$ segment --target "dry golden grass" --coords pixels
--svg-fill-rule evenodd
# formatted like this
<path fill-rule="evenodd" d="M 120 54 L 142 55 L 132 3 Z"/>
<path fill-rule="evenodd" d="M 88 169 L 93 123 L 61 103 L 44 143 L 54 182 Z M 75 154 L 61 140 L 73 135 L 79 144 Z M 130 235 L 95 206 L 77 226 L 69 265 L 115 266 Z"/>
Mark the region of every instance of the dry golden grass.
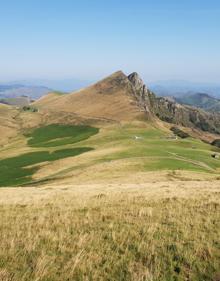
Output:
<path fill-rule="evenodd" d="M 9 139 L 15 137 L 17 134 L 19 126 L 16 121 L 15 118 L 17 115 L 17 110 L 10 106 L 2 104 L 0 104 L 0 137 L 1 135 L 0 141 L 0 145 L 3 145 L 9 141 Z"/>
<path fill-rule="evenodd" d="M 125 184 L 67 185 L 56 187 L 45 186 L 40 188 L 9 188 L 0 190 L 0 280 L 4 281 L 57 280 L 150 280 L 154 281 L 165 280 L 218 280 L 219 266 L 219 229 L 220 185 L 218 181 L 208 181 L 166 182 L 157 183 Z"/>
<path fill-rule="evenodd" d="M 131 121 L 137 118 L 144 118 L 145 114 L 141 112 L 134 97 L 132 88 L 126 75 L 119 71 L 95 84 L 68 95 L 61 95 L 51 94 L 35 102 L 34 105 L 38 107 L 43 112 L 48 112 L 52 111 L 74 113 L 87 119 L 92 118 L 99 118 L 108 121 Z"/>

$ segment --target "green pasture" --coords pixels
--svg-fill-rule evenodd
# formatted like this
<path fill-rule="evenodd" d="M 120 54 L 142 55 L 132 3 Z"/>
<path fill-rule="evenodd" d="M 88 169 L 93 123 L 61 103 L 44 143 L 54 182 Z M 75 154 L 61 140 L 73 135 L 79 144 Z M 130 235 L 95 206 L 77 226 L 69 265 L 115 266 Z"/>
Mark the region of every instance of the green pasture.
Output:
<path fill-rule="evenodd" d="M 56 124 L 53 124 L 47 126 L 38 128 L 33 130 L 32 131 L 25 134 L 25 135 L 28 139 L 28 145 L 32 147 L 52 147 L 64 145 L 71 144 L 85 140 L 99 132 L 99 129 L 94 127 L 86 126 L 63 125 Z"/>
<path fill-rule="evenodd" d="M 93 149 L 120 148 L 117 152 L 107 154 L 92 162 L 94 163 L 101 162 L 116 161 L 122 159 L 137 159 L 141 165 L 134 167 L 134 173 L 138 168 L 142 171 L 167 170 L 186 170 L 200 172 L 215 173 L 219 173 L 220 165 L 220 160 L 210 157 L 214 151 L 218 153 L 220 149 L 193 138 L 181 139 L 171 139 L 172 133 L 152 127 L 146 128 L 141 128 L 129 125 L 104 129 L 99 134 L 99 129 L 88 126 L 77 126 L 52 124 L 48 126 L 38 128 L 25 133 L 26 140 L 31 152 L 13 157 L 0 160 L 0 186 L 13 186 L 31 183 L 33 174 L 39 169 L 39 165 L 45 162 L 51 162 L 56 160 L 75 156 Z M 79 169 L 83 168 L 79 164 Z"/>
<path fill-rule="evenodd" d="M 94 149 L 90 147 L 65 147 L 65 145 L 74 144 L 86 139 L 95 134 L 98 133 L 98 129 L 93 127 L 85 126 L 81 126 L 59 125 L 54 124 L 48 126 L 42 127 L 32 130 L 25 134 L 28 139 L 28 145 L 31 147 L 41 148 L 45 150 L 41 151 L 35 151 L 27 153 L 13 157 L 0 160 L 0 186 L 13 186 L 22 185 L 28 183 L 32 181 L 32 175 L 39 169 L 39 165 L 45 162 L 50 162 L 64 158 L 76 156 Z M 54 149 L 51 151 L 51 147 Z"/>
<path fill-rule="evenodd" d="M 0 160 L 0 186 L 12 186 L 21 185 L 32 181 L 32 175 L 40 168 L 36 164 L 39 164 L 48 161 L 50 162 L 53 161 L 69 157 L 77 156 L 78 155 L 92 150 L 92 148 L 86 147 L 78 147 L 80 148 L 65 149 L 61 150 L 57 150 L 51 153 L 46 151 L 38 152 L 27 153 L 19 156 Z M 30 167 L 35 164 L 36 166 Z"/>

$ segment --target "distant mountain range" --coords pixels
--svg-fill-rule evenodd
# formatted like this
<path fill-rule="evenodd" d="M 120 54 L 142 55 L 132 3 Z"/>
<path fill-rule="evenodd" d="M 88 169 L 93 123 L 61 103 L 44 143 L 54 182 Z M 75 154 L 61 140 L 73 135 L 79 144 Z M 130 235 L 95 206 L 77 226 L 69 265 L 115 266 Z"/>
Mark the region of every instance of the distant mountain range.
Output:
<path fill-rule="evenodd" d="M 39 98 L 52 91 L 72 92 L 76 90 L 85 87 L 92 82 L 89 81 L 74 79 L 52 80 L 40 79 L 24 80 L 11 82 L 2 84 L 0 82 L 0 98 L 1 102 L 14 103 L 14 101 L 10 100 L 5 101 L 4 99 L 9 99 L 21 97 L 25 96 L 35 100 Z"/>
<path fill-rule="evenodd" d="M 153 82 L 148 84 L 149 88 L 158 95 L 161 96 L 172 96 L 177 97 L 182 96 L 188 94 L 188 95 L 198 93 L 207 93 L 211 96 L 218 98 L 219 97 L 220 99 L 220 84 L 212 83 L 199 83 L 181 80 L 169 80 L 165 81 L 161 81 Z"/>
<path fill-rule="evenodd" d="M 215 98 L 207 94 L 203 93 L 198 93 L 189 95 L 184 95 L 181 97 L 176 97 L 175 99 L 178 103 L 183 104 L 184 104 L 196 107 L 201 108 L 207 111 L 214 112 L 220 112 L 220 99 Z"/>
<path fill-rule="evenodd" d="M 63 92 L 72 92 L 74 91 L 85 87 L 92 83 L 92 81 L 79 79 L 73 78 L 70 78 L 66 79 L 27 79 L 16 81 L 14 81 L 8 84 L 19 84 L 31 86 L 44 86 L 50 89 Z"/>

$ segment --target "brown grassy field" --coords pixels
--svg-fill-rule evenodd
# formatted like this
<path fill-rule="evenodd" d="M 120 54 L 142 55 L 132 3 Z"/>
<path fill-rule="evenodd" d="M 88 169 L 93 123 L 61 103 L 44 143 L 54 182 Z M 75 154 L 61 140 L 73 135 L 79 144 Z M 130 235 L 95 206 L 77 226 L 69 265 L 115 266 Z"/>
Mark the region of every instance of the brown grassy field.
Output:
<path fill-rule="evenodd" d="M 219 233 L 220 189 L 219 181 L 177 181 L 150 182 L 139 184 L 97 184 L 53 186 L 0 189 L 0 281 L 22 281 L 39 280 L 43 281 L 78 280 L 147 280 L 151 281 L 168 280 L 219 280 L 220 269 L 219 265 L 220 253 Z"/>

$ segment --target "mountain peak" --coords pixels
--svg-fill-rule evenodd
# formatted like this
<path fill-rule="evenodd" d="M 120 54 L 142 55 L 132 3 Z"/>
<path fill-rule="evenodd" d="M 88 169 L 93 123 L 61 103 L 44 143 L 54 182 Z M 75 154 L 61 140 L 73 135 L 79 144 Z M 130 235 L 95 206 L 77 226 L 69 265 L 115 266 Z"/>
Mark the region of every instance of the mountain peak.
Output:
<path fill-rule="evenodd" d="M 102 81 L 118 79 L 122 80 L 127 79 L 127 77 L 124 73 L 124 72 L 120 70 L 118 71 L 117 71 L 106 77 L 100 81 L 96 82 L 98 83 L 102 82 Z"/>
<path fill-rule="evenodd" d="M 90 122 L 129 122 L 135 120 L 147 120 L 153 122 L 158 118 L 166 122 L 191 128 L 194 128 L 212 133 L 220 133 L 219 116 L 188 106 L 181 105 L 172 100 L 157 97 L 154 93 L 147 89 L 138 73 L 134 72 L 127 76 L 122 71 L 118 71 L 90 86 L 68 95 L 52 95 L 38 101 L 34 104 L 42 112 L 50 112 L 50 115 L 59 112 L 70 114 L 74 119 L 76 115 L 81 120 L 96 120 Z"/>
<path fill-rule="evenodd" d="M 140 90 L 143 88 L 144 84 L 143 80 L 141 78 L 137 72 L 134 72 L 129 75 L 128 76 L 129 81 L 131 82 L 135 89 L 139 91 Z"/>

